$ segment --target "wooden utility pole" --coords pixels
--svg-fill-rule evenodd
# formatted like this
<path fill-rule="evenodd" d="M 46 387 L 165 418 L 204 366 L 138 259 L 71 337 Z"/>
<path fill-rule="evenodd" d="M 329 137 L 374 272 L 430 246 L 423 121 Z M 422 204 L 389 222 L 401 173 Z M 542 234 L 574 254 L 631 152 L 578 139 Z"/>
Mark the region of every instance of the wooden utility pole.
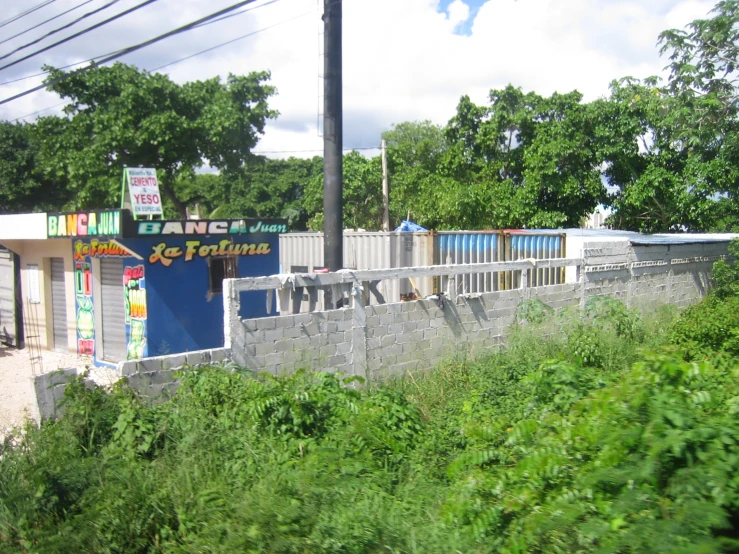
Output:
<path fill-rule="evenodd" d="M 342 49 L 342 0 L 324 0 L 324 130 L 324 266 L 333 272 L 343 268 L 343 203 L 342 199 L 343 185 L 342 179 L 343 167 L 343 104 Z"/>
<path fill-rule="evenodd" d="M 389 190 L 387 166 L 386 145 L 384 138 L 381 142 L 382 162 L 382 167 L 383 177 L 382 184 L 383 206 L 384 209 L 383 214 L 383 231 L 390 231 L 389 208 Z"/>

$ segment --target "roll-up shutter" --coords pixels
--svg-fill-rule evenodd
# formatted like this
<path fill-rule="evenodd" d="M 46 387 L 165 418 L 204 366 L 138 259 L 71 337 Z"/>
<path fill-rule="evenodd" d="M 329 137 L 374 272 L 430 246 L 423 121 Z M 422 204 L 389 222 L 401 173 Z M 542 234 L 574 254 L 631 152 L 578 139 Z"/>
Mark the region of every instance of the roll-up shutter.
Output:
<path fill-rule="evenodd" d="M 126 359 L 126 337 L 123 277 L 123 260 L 109 259 L 101 259 L 100 267 L 101 273 L 101 298 L 102 328 L 102 359 L 107 361 L 116 362 Z"/>
<path fill-rule="evenodd" d="M 16 295 L 14 258 L 13 253 L 4 248 L 0 248 L 0 340 L 6 344 L 17 345 L 16 328 L 16 317 L 15 313 Z"/>
<path fill-rule="evenodd" d="M 64 262 L 63 258 L 51 258 L 51 297 L 54 350 L 64 352 L 68 351 L 68 330 Z"/>

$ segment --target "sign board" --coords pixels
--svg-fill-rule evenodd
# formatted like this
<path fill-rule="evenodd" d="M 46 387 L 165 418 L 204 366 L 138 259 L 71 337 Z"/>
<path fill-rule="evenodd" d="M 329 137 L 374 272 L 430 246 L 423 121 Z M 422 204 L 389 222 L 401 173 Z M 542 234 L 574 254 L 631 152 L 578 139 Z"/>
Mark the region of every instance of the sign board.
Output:
<path fill-rule="evenodd" d="M 169 220 L 141 221 L 133 222 L 133 228 L 130 232 L 126 232 L 125 236 L 142 237 L 169 235 L 229 235 L 286 233 L 288 228 L 287 220 L 281 219 L 225 219 L 223 220 Z"/>
<path fill-rule="evenodd" d="M 47 238 L 60 238 L 94 236 L 121 236 L 122 224 L 122 210 L 112 210 L 110 211 L 82 211 L 73 213 L 57 214 L 47 214 Z"/>
<path fill-rule="evenodd" d="M 163 215 L 162 201 L 158 186 L 158 182 L 155 169 L 145 168 L 124 168 L 124 185 L 128 183 L 129 196 L 131 205 L 131 209 L 135 219 L 139 216 Z"/>

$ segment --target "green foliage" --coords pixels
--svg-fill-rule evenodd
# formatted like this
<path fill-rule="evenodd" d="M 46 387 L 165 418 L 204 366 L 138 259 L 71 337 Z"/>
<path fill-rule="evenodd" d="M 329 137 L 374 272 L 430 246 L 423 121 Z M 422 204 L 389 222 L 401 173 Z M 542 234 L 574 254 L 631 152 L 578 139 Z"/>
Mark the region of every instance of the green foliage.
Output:
<path fill-rule="evenodd" d="M 739 269 L 736 265 L 736 261 L 739 256 L 739 239 L 733 239 L 730 243 L 728 248 L 729 254 L 733 261 L 718 260 L 713 266 L 712 276 L 714 287 L 713 295 L 722 298 L 738 295 L 739 291 Z"/>
<path fill-rule="evenodd" d="M 70 194 L 66 187 L 66 180 L 51 180 L 46 176 L 39 158 L 40 138 L 36 135 L 34 125 L 0 122 L 0 213 L 37 211 L 47 209 L 56 210 L 70 200 Z"/>
<path fill-rule="evenodd" d="M 355 150 L 343 156 L 343 212 L 344 228 L 378 230 L 382 228 L 383 209 L 382 200 L 382 175 L 380 158 L 366 158 Z M 307 214 L 312 214 L 308 222 L 308 227 L 312 230 L 323 230 L 323 175 L 321 166 L 321 171 L 315 173 L 309 181 L 305 191 L 304 208 Z"/>
<path fill-rule="evenodd" d="M 739 376 L 733 352 L 685 362 L 686 351 L 659 346 L 682 336 L 678 330 L 687 318 L 703 317 L 689 311 L 672 327 L 667 312 L 641 317 L 613 299 L 593 299 L 583 312 L 556 312 L 535 302 L 525 303 L 505 349 L 483 360 L 447 363 L 434 371 L 375 386 L 329 373 L 300 372 L 289 376 L 256 375 L 227 365 L 183 370 L 180 388 L 170 401 L 154 406 L 145 403 L 123 382 L 109 392 L 86 388 L 81 379 L 68 386 L 64 417 L 36 428 L 31 425 L 0 449 L 0 552 L 505 552 L 734 552 L 739 546 L 736 524 L 739 516 Z M 690 340 L 709 351 L 712 334 L 697 334 Z"/>
<path fill-rule="evenodd" d="M 161 189 L 179 215 L 185 217 L 186 203 L 175 194 L 175 181 L 184 178 L 192 178 L 194 170 L 207 160 L 210 165 L 227 173 L 238 170 L 249 157 L 268 120 L 278 114 L 268 108 L 267 99 L 275 93 L 274 88 L 263 84 L 269 77 L 269 73 L 253 73 L 246 76 L 230 75 L 224 84 L 217 78 L 178 85 L 163 74 L 152 74 L 117 62 L 111 67 L 101 67 L 76 75 L 50 68 L 49 82 L 64 76 L 68 78 L 51 85 L 48 89 L 71 102 L 65 109 L 66 117 L 45 117 L 38 120 L 37 129 L 43 138 L 40 155 L 49 178 L 71 183 L 76 208 L 100 208 L 118 205 L 123 167 L 153 167 L 159 170 Z"/>
<path fill-rule="evenodd" d="M 735 296 L 725 297 L 711 296 L 700 303 L 689 307 L 675 326 L 672 334 L 674 343 L 684 348 L 691 359 L 699 358 L 718 352 L 727 352 L 734 356 L 739 355 L 739 297 Z"/>

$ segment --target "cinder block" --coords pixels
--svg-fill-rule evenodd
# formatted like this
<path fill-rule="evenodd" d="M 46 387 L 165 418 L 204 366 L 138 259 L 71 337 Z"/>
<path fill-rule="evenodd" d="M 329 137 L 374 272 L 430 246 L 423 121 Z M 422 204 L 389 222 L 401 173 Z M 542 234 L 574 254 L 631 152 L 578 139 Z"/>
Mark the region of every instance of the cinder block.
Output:
<path fill-rule="evenodd" d="M 397 343 L 396 339 L 397 339 L 396 335 L 386 335 L 382 337 L 381 336 L 380 343 L 381 347 L 388 347 L 393 345 Z"/>
<path fill-rule="evenodd" d="M 350 353 L 352 351 L 353 345 L 350 343 L 346 342 L 337 345 L 337 350 L 336 348 L 337 355 L 341 355 Z"/>
<path fill-rule="evenodd" d="M 246 320 L 242 320 L 242 326 L 248 331 L 252 332 L 257 331 L 257 321 L 259 320 L 253 319 L 248 319 Z"/>
<path fill-rule="evenodd" d="M 282 340 L 284 337 L 284 328 L 273 328 L 275 329 L 265 330 L 265 342 L 274 342 Z"/>
<path fill-rule="evenodd" d="M 326 345 L 319 348 L 318 355 L 323 358 L 327 358 L 331 356 L 336 355 L 337 346 L 334 344 L 330 345 Z"/>
<path fill-rule="evenodd" d="M 283 329 L 288 328 L 292 328 L 296 326 L 295 317 L 294 315 L 285 315 L 283 316 L 279 316 L 275 318 L 275 328 L 281 328 Z"/>
<path fill-rule="evenodd" d="M 305 335 L 300 327 L 287 327 L 283 329 L 283 335 L 284 339 L 296 339 L 300 337 Z"/>
<path fill-rule="evenodd" d="M 330 367 L 335 368 L 335 367 L 346 363 L 346 355 L 337 355 L 330 357 L 328 360 L 328 367 Z"/>
<path fill-rule="evenodd" d="M 76 368 L 72 368 L 68 369 L 62 369 L 41 376 L 46 380 L 46 387 L 54 387 L 60 385 L 65 385 L 77 376 L 77 372 Z"/>
<path fill-rule="evenodd" d="M 202 365 L 204 362 L 204 358 L 203 353 L 199 351 L 191 352 L 186 354 L 187 365 L 193 366 Z"/>
<path fill-rule="evenodd" d="M 321 330 L 319 324 L 316 322 L 312 322 L 305 324 L 301 324 L 300 327 L 301 331 L 307 336 L 314 336 L 320 334 Z"/>
<path fill-rule="evenodd" d="M 416 322 L 416 328 L 422 330 L 430 328 L 430 321 L 428 318 L 424 318 Z"/>
<path fill-rule="evenodd" d="M 270 317 L 268 318 L 262 318 L 256 319 L 256 330 L 269 330 L 276 329 L 276 317 Z"/>
<path fill-rule="evenodd" d="M 388 356 L 398 356 L 403 353 L 402 346 L 403 345 L 396 344 L 394 344 L 384 349 L 383 357 Z"/>
<path fill-rule="evenodd" d="M 339 333 L 338 332 L 336 333 L 330 334 L 328 337 L 328 343 L 331 344 L 335 345 L 340 343 L 345 342 L 345 337 L 343 332 Z"/>
<path fill-rule="evenodd" d="M 160 371 L 163 367 L 163 362 L 161 357 L 154 357 L 152 358 L 148 358 L 138 361 L 137 372 L 149 372 Z M 186 360 L 187 363 L 187 357 Z"/>
<path fill-rule="evenodd" d="M 395 318 L 393 314 L 384 314 L 379 317 L 379 325 L 385 325 L 385 326 L 393 324 L 395 322 Z"/>
<path fill-rule="evenodd" d="M 400 312 L 393 317 L 395 317 L 394 322 L 397 323 L 402 323 L 410 321 L 410 313 L 406 312 Z"/>
<path fill-rule="evenodd" d="M 392 335 L 401 333 L 405 330 L 403 324 L 397 323 L 388 326 L 387 331 L 387 333 Z"/>
<path fill-rule="evenodd" d="M 256 331 L 245 331 L 244 336 L 248 343 L 253 343 L 264 342 L 265 338 L 265 330 L 258 330 Z"/>
<path fill-rule="evenodd" d="M 395 337 L 395 342 L 398 344 L 406 344 L 412 341 L 410 333 L 401 333 Z"/>
<path fill-rule="evenodd" d="M 283 357 L 282 353 L 272 353 L 264 356 L 264 365 L 266 368 L 273 367 L 283 362 Z"/>
<path fill-rule="evenodd" d="M 292 347 L 295 351 L 300 351 L 310 348 L 311 338 L 303 336 L 298 338 L 291 341 Z"/>
<path fill-rule="evenodd" d="M 153 385 L 161 385 L 174 382 L 176 378 L 174 374 L 176 370 L 161 370 L 163 371 L 154 372 L 150 374 L 150 383 Z"/>
<path fill-rule="evenodd" d="M 278 353 L 282 352 L 282 353 L 294 350 L 293 349 L 293 345 L 291 340 L 282 340 L 273 344 L 274 348 L 273 352 Z"/>
<path fill-rule="evenodd" d="M 415 331 L 417 328 L 417 322 L 413 322 L 409 321 L 402 324 L 402 334 L 408 334 Z"/>

